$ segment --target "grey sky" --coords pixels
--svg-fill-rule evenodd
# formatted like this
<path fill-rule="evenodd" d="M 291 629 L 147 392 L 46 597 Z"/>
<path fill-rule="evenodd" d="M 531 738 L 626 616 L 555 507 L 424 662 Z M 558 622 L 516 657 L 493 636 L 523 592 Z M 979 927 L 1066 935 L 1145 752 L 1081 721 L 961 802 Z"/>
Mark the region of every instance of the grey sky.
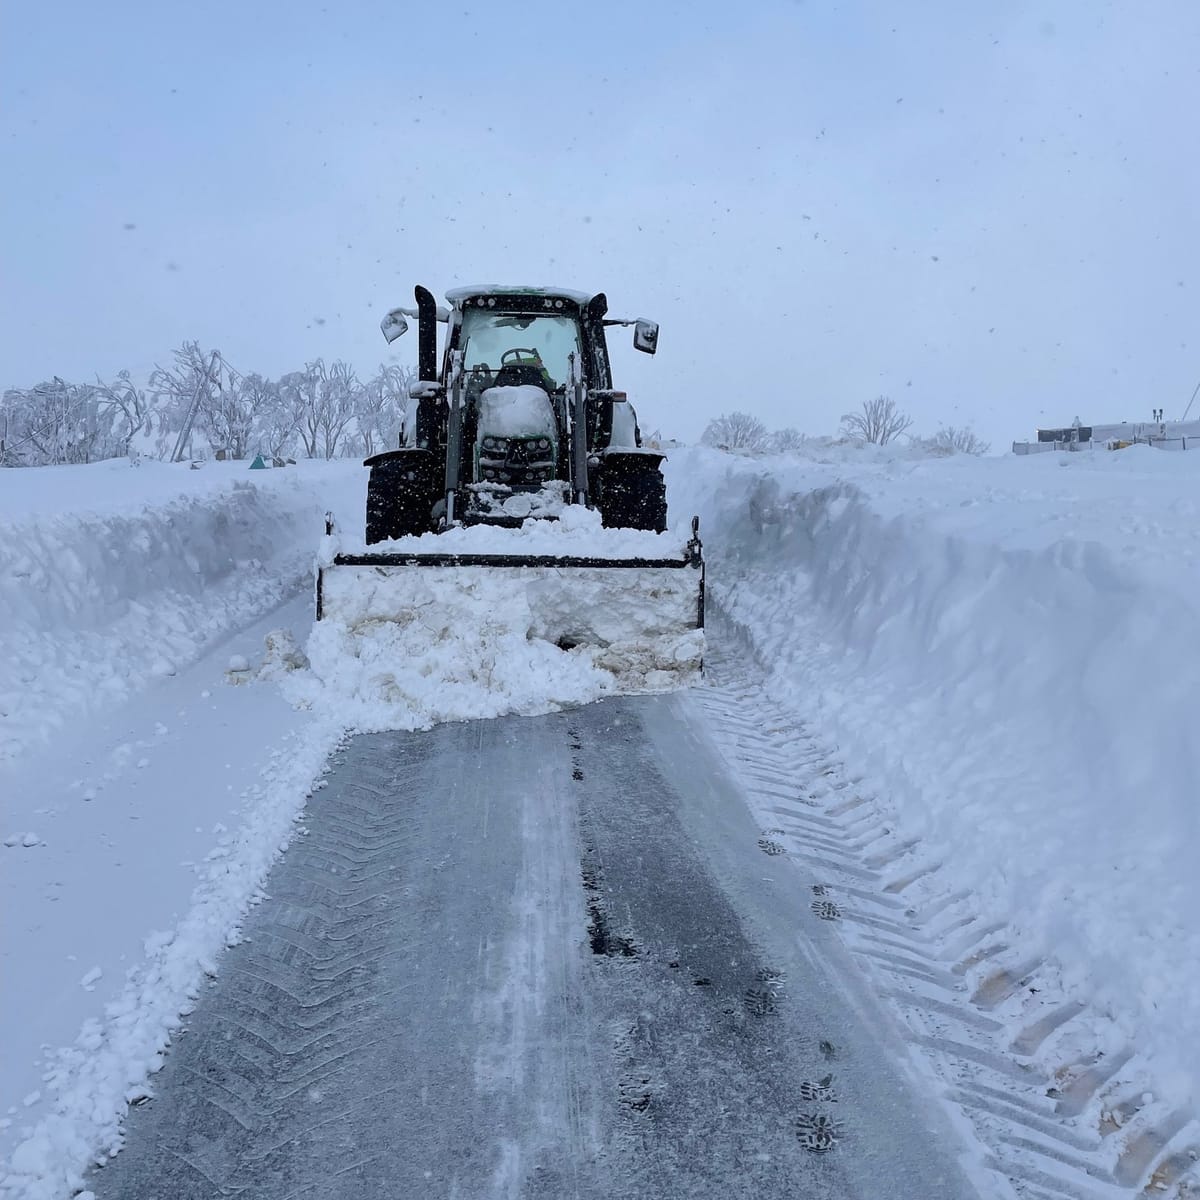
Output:
<path fill-rule="evenodd" d="M 842 412 L 881 392 L 894 396 L 929 433 L 941 422 L 968 423 L 999 446 L 1043 423 L 1147 417 L 1152 406 L 1177 416 L 1199 376 L 1200 8 L 1189 0 L 981 4 L 955 0 L 707 3 L 343 3 L 3 3 L 0 7 L 0 386 L 148 368 L 186 337 L 220 349 L 236 367 L 277 375 L 317 356 L 348 358 L 364 375 L 389 356 L 377 320 L 421 281 L 437 292 L 468 281 L 549 282 L 608 293 L 614 313 L 655 317 L 663 327 L 657 359 L 618 352 L 620 373 L 647 426 L 691 438 L 718 412 L 747 407 L 772 425 L 832 433 Z M 403 361 L 415 360 L 415 338 L 395 344 Z"/>

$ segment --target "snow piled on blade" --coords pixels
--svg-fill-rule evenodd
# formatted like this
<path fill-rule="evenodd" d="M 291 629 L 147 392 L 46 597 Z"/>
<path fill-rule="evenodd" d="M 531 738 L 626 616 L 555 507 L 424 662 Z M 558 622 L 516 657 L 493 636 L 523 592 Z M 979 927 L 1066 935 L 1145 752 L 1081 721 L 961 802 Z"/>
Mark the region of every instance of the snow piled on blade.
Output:
<path fill-rule="evenodd" d="M 549 711 L 617 692 L 663 691 L 693 681 L 700 669 L 705 639 L 696 626 L 700 572 L 690 567 L 453 567 L 412 565 L 359 567 L 329 566 L 323 580 L 324 619 L 315 625 L 306 650 L 313 669 L 287 680 L 286 692 L 293 701 L 336 713 L 353 729 L 423 728 L 441 721 Z M 385 552 L 509 554 L 683 560 L 684 535 L 601 530 L 598 515 L 573 506 L 558 523 L 534 523 L 512 530 L 478 527 L 380 544 L 369 549 Z M 320 561 L 330 563 L 339 546 L 325 545 Z M 341 552 L 361 552 L 363 546 L 340 543 Z"/>
<path fill-rule="evenodd" d="M 904 451 L 862 454 L 825 446 L 806 459 L 746 460 L 699 449 L 675 454 L 667 476 L 676 503 L 695 504 L 708 531 L 712 608 L 735 622 L 769 669 L 773 694 L 834 738 L 879 804 L 893 809 L 897 835 L 918 840 L 908 873 L 934 867 L 952 885 L 977 897 L 983 918 L 1009 927 L 1023 955 L 1059 964 L 1062 993 L 1112 1017 L 1108 1030 L 1086 1030 L 1077 1052 L 1104 1052 L 1114 1027 L 1154 1078 L 1156 1091 L 1177 1104 L 1200 1102 L 1200 877 L 1194 863 L 1200 836 L 1200 740 L 1195 736 L 1200 679 L 1200 539 L 1196 531 L 1198 454 L 1167 454 L 1148 448 L 1093 454 L 1048 454 L 1024 458 L 919 460 Z"/>
<path fill-rule="evenodd" d="M 457 527 L 443 533 L 401 538 L 366 546 L 361 537 L 339 526 L 337 533 L 337 549 L 343 553 L 363 553 L 368 551 L 387 553 L 531 555 L 587 556 L 610 559 L 632 558 L 682 560 L 691 529 L 684 522 L 661 534 L 650 531 L 602 528 L 600 512 L 575 504 L 564 506 L 557 521 L 533 520 L 511 529 L 484 524 Z M 359 529 L 362 522 L 355 520 L 352 529 Z"/>

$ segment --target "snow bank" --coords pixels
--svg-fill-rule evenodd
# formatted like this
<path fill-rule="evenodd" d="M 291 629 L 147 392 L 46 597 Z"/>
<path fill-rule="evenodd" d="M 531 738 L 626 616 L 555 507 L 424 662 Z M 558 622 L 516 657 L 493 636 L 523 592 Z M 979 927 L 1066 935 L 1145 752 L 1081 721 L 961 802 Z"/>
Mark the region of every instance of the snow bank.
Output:
<path fill-rule="evenodd" d="M 174 674 L 217 637 L 273 607 L 305 583 L 330 490 L 362 493 L 366 474 L 358 464 L 316 464 L 250 473 L 244 463 L 208 464 L 200 470 L 152 462 L 133 468 L 123 460 L 87 466 L 0 470 L 0 652 L 0 764 L 39 742 L 45 744 L 66 721 L 125 698 L 152 678 Z"/>
<path fill-rule="evenodd" d="M 877 452 L 867 456 L 825 448 L 824 460 L 744 460 L 701 450 L 675 454 L 669 467 L 673 505 L 701 512 L 710 562 L 710 596 L 748 635 L 771 671 L 775 693 L 840 738 L 846 759 L 865 772 L 907 836 L 920 837 L 926 858 L 979 897 L 988 914 L 1018 929 L 1029 951 L 1061 962 L 1066 988 L 1109 1012 L 1174 1099 L 1200 1101 L 1200 879 L 1194 867 L 1200 824 L 1200 741 L 1193 734 L 1200 686 L 1200 538 L 1196 493 L 1200 455 L 1167 455 L 1143 448 L 1110 455 L 1046 455 L 1028 458 L 923 460 Z"/>
<path fill-rule="evenodd" d="M 207 464 L 201 468 L 120 461 L 89 466 L 0 471 L 0 779 L 5 857 L 0 882 L 0 955 L 6 992 L 0 1015 L 2 1195 L 56 1200 L 78 1186 L 89 1159 L 117 1143 L 126 1104 L 144 1090 L 168 1040 L 281 850 L 341 728 L 286 707 L 275 690 L 224 687 L 221 641 L 241 653 L 263 646 L 263 628 L 244 641 L 243 628 L 293 596 L 288 621 L 311 621 L 311 567 L 326 507 L 362 513 L 366 473 L 358 463 L 315 463 L 250 473 L 245 463 Z M 287 645 L 277 640 L 267 674 L 288 671 Z"/>
<path fill-rule="evenodd" d="M 220 951 L 240 939 L 240 924 L 249 906 L 259 900 L 270 868 L 291 839 L 308 798 L 343 733 L 339 727 L 314 721 L 270 754 L 259 783 L 251 789 L 238 829 L 228 832 L 220 825 L 218 841 L 196 870 L 199 878 L 185 914 L 173 927 L 145 932 L 142 961 L 121 971 L 125 982 L 116 996 L 85 1021 L 72 1043 L 46 1056 L 39 1090 L 26 1098 L 25 1105 L 41 1116 L 34 1127 L 24 1132 L 0 1174 L 0 1195 L 7 1200 L 60 1200 L 82 1189 L 86 1167 L 118 1152 L 122 1142 L 121 1125 L 129 1105 L 153 1094 L 152 1077 L 163 1065 L 163 1055 L 184 1014 L 192 1011 L 206 976 L 214 976 Z M 154 894 L 146 896 L 146 920 L 162 916 Z M 95 984 L 104 972 L 95 967 L 79 982 Z M 165 846 L 140 846 L 139 856 L 164 852 Z M 188 796 L 196 802 L 196 817 L 211 800 Z M 36 983 L 36 971 L 25 982 Z"/>
<path fill-rule="evenodd" d="M 311 635 L 312 669 L 292 638 L 312 625 L 311 572 L 325 508 L 333 508 L 350 531 L 361 529 L 366 473 L 358 463 L 315 464 L 250 475 L 243 464 L 178 467 L 108 463 L 95 467 L 0 472 L 0 598 L 7 620 L 0 632 L 0 796 L 3 800 L 0 954 L 5 979 L 24 981 L 0 1009 L 0 1056 L 5 1064 L 0 1111 L 0 1196 L 55 1200 L 79 1188 L 87 1165 L 117 1150 L 126 1106 L 148 1094 L 169 1041 L 291 836 L 330 751 L 350 728 L 417 728 L 439 721 L 563 707 L 618 690 L 674 687 L 696 673 L 703 634 L 658 620 L 665 600 L 674 618 L 694 623 L 696 571 L 588 571 L 518 580 L 505 571 L 470 579 L 458 570 L 418 573 L 416 608 L 369 571 L 335 570 L 327 595 L 332 614 Z M 418 549 L 682 558 L 683 536 L 602 532 L 593 514 L 570 509 L 553 529 L 459 531 Z M 562 631 L 593 639 L 586 648 L 559 649 Z M 631 626 L 652 636 L 652 648 L 622 640 Z M 301 711 L 284 704 L 274 681 Z"/>

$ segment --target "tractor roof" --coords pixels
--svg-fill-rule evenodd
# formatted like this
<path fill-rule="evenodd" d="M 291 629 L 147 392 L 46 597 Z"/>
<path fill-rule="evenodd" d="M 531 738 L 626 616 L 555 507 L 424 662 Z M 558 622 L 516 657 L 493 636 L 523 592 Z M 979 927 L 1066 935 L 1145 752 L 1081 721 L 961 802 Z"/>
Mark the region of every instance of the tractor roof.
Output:
<path fill-rule="evenodd" d="M 588 304 L 592 298 L 591 294 L 568 289 L 549 286 L 534 286 L 482 284 L 451 289 L 445 293 L 446 300 L 454 307 L 461 307 L 464 301 L 476 296 L 505 296 L 509 295 L 534 296 L 543 296 L 568 300 L 582 307 Z"/>

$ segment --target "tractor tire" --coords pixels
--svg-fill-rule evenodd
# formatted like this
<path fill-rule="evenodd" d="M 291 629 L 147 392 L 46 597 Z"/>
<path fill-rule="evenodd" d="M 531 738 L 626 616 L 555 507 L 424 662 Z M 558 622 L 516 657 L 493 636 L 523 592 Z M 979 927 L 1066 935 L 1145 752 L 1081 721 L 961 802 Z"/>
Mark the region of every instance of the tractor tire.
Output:
<path fill-rule="evenodd" d="M 400 537 L 421 535 L 435 530 L 436 525 L 431 511 L 439 496 L 432 456 L 426 451 L 416 450 L 409 453 L 392 454 L 385 460 L 372 462 L 367 492 L 365 541 L 369 544 Z"/>
<path fill-rule="evenodd" d="M 667 527 L 666 485 L 657 462 L 629 454 L 606 462 L 600 476 L 598 502 L 604 527 L 664 532 Z"/>

